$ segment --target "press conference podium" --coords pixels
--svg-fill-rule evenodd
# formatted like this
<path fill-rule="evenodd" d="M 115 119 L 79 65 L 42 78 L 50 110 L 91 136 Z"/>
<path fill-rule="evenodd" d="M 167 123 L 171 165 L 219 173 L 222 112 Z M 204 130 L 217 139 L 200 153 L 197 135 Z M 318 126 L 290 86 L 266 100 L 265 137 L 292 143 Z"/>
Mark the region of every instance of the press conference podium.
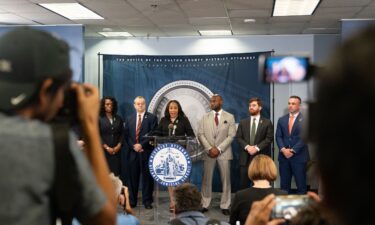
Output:
<path fill-rule="evenodd" d="M 181 136 L 148 136 L 146 137 L 150 139 L 150 142 L 154 145 L 155 149 L 158 145 L 168 143 L 178 144 L 180 145 L 187 151 L 189 155 L 192 159 L 197 160 L 199 155 L 199 145 L 195 137 Z M 162 186 L 157 182 L 154 179 L 154 220 L 157 224 L 159 221 L 160 217 L 165 217 L 170 218 L 174 216 L 170 213 L 167 215 L 161 215 L 160 205 L 160 201 L 161 195 L 160 197 L 161 187 L 165 189 L 167 201 L 167 205 L 168 207 L 166 211 L 170 210 L 169 209 L 169 196 L 168 192 L 167 187 Z"/>

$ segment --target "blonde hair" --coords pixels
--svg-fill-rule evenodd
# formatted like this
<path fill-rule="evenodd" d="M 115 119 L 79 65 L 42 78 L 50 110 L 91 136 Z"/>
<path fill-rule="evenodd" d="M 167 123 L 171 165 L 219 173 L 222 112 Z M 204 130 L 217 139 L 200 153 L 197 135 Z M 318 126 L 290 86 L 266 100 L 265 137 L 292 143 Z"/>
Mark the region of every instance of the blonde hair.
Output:
<path fill-rule="evenodd" d="M 119 196 L 121 194 L 121 190 L 123 185 L 122 181 L 112 173 L 111 174 L 110 172 L 109 177 L 115 189 L 116 196 Z"/>
<path fill-rule="evenodd" d="M 274 162 L 269 156 L 261 154 L 260 154 L 256 156 L 255 156 L 249 166 L 248 171 L 248 175 L 249 179 L 253 181 L 260 180 L 266 180 L 270 182 L 275 181 L 277 177 L 277 170 L 276 166 Z"/>

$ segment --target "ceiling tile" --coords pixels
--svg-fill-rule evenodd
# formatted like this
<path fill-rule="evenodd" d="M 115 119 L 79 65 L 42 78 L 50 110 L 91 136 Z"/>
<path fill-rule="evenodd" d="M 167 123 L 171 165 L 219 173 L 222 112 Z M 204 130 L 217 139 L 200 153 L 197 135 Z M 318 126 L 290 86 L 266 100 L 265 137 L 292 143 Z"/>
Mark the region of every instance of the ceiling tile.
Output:
<path fill-rule="evenodd" d="M 228 18 L 222 18 L 202 17 L 195 17 L 193 18 L 189 18 L 189 23 L 193 25 L 229 25 L 229 21 Z"/>
<path fill-rule="evenodd" d="M 324 0 L 320 3 L 319 7 L 323 8 L 326 7 L 334 7 L 332 8 L 341 7 L 346 7 L 361 6 L 365 6 L 369 4 L 369 3 L 374 0 Z"/>
<path fill-rule="evenodd" d="M 241 17 L 254 18 L 263 17 L 267 17 L 271 16 L 272 13 L 271 10 L 267 9 L 256 9 L 252 10 L 250 9 L 248 10 L 230 10 L 229 12 L 229 16 L 232 17 Z"/>

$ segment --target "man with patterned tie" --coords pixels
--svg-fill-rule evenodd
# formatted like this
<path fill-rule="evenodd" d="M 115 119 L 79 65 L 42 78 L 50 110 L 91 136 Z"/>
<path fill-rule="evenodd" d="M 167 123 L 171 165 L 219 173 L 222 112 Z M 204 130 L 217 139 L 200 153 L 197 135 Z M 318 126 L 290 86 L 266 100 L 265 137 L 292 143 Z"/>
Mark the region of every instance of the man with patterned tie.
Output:
<path fill-rule="evenodd" d="M 127 146 L 127 150 L 126 157 L 128 166 L 126 167 L 127 179 L 126 183 L 128 187 L 130 203 L 131 207 L 136 207 L 137 203 L 137 199 L 140 177 L 142 177 L 142 202 L 146 209 L 152 209 L 153 195 L 152 197 L 153 189 L 153 179 L 149 171 L 148 164 L 148 160 L 153 148 L 149 143 L 149 139 L 143 136 L 154 130 L 157 126 L 157 117 L 146 111 L 146 103 L 144 97 L 139 96 L 134 99 L 134 107 L 136 112 L 125 119 L 125 142 Z"/>
<path fill-rule="evenodd" d="M 276 133 L 276 140 L 279 150 L 280 150 L 278 158 L 279 162 L 280 180 L 280 188 L 290 193 L 292 176 L 294 176 L 297 188 L 297 194 L 304 194 L 307 192 L 306 169 L 307 162 L 309 159 L 309 154 L 307 145 L 303 141 L 301 137 L 301 126 L 303 117 L 300 111 L 301 99 L 299 96 L 290 96 L 288 102 L 288 109 L 289 113 L 279 119 L 278 121 Z"/>
<path fill-rule="evenodd" d="M 217 162 L 221 178 L 222 188 L 223 192 L 221 196 L 220 209 L 221 207 L 223 215 L 229 215 L 229 208 L 231 201 L 230 163 L 228 161 L 233 159 L 231 144 L 235 136 L 236 130 L 234 116 L 226 111 L 222 110 L 223 99 L 220 95 L 214 94 L 210 100 L 210 106 L 212 110 L 203 117 L 199 125 L 198 138 L 206 153 L 204 156 L 204 171 L 202 185 L 202 203 L 203 207 L 202 212 L 207 212 L 210 204 L 212 195 L 212 182 L 213 174 L 216 162 Z"/>
<path fill-rule="evenodd" d="M 263 154 L 267 155 L 271 157 L 271 144 L 273 140 L 274 135 L 274 131 L 272 122 L 268 119 L 260 115 L 262 108 L 262 103 L 261 99 L 257 97 L 254 97 L 249 100 L 249 110 L 250 116 L 240 121 L 236 134 L 236 138 L 240 146 L 239 160 L 240 168 L 240 189 L 249 188 L 252 182 L 248 179 L 248 167 L 254 157 L 258 154 Z"/>

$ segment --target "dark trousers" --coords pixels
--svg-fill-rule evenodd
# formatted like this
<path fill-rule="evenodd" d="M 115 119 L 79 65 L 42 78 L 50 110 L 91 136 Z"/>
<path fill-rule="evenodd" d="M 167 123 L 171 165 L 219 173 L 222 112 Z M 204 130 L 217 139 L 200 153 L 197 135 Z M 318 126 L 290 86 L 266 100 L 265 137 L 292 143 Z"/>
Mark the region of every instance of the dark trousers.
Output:
<path fill-rule="evenodd" d="M 239 190 L 245 189 L 251 187 L 252 187 L 253 183 L 249 178 L 248 175 L 248 166 L 240 166 L 240 186 Z"/>
<path fill-rule="evenodd" d="M 283 161 L 279 161 L 280 181 L 280 185 L 281 189 L 287 191 L 290 195 L 291 191 L 291 186 L 292 176 L 294 176 L 297 188 L 297 194 L 306 194 L 307 190 L 306 165 L 308 164 L 304 162 L 301 163 L 297 162 Z"/>
<path fill-rule="evenodd" d="M 153 195 L 152 197 L 154 185 L 154 181 L 149 171 L 148 162 L 148 157 L 144 154 L 138 152 L 134 160 L 128 161 L 127 185 L 128 187 L 130 202 L 131 206 L 137 206 L 137 199 L 139 187 L 140 179 L 142 176 L 142 203 L 145 205 L 151 204 L 153 201 Z"/>
<path fill-rule="evenodd" d="M 107 161 L 110 172 L 114 173 L 115 176 L 119 176 L 120 175 L 121 165 L 121 156 L 119 152 L 113 155 L 111 155 L 107 152 L 105 152 L 105 156 Z"/>

